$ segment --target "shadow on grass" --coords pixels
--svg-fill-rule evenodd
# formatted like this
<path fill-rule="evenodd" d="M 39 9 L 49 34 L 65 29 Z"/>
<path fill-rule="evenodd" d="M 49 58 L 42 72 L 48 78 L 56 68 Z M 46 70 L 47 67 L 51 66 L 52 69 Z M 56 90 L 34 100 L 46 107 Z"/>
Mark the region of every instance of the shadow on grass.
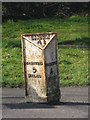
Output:
<path fill-rule="evenodd" d="M 19 40 L 9 39 L 11 40 L 3 40 L 2 42 L 2 46 L 5 48 L 13 48 L 18 47 L 16 48 L 21 48 L 21 41 Z"/>
<path fill-rule="evenodd" d="M 85 47 L 83 46 L 87 47 L 85 46 L 89 47 L 90 45 L 90 38 L 86 37 L 86 38 L 79 39 L 81 38 L 79 38 L 75 40 L 70 40 L 59 42 L 58 45 L 60 47 L 64 45 L 67 46 L 72 45 L 77 46 L 75 45 L 81 46 Z M 16 47 L 21 48 L 21 40 L 9 39 L 7 40 L 3 40 L 2 43 L 3 47 L 8 48 L 12 48 Z"/>
<path fill-rule="evenodd" d="M 67 65 L 74 64 L 66 60 L 62 60 L 64 61 L 60 61 L 59 64 L 64 63 L 62 64 Z"/>
<path fill-rule="evenodd" d="M 64 45 L 68 45 L 66 46 L 71 45 L 86 46 L 89 47 L 90 45 L 90 38 L 86 37 L 87 38 L 78 38 L 75 40 L 71 40 L 63 41 L 58 43 L 58 46 Z"/>

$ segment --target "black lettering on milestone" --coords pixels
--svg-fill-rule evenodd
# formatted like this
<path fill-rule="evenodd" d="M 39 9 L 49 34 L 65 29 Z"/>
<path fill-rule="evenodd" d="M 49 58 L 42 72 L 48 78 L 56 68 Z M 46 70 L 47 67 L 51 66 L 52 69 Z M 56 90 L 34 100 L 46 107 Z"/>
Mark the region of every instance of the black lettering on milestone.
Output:
<path fill-rule="evenodd" d="M 43 62 L 27 62 L 24 64 L 29 65 L 43 65 Z"/>
<path fill-rule="evenodd" d="M 28 73 L 28 78 L 41 78 L 41 75 L 29 74 Z"/>

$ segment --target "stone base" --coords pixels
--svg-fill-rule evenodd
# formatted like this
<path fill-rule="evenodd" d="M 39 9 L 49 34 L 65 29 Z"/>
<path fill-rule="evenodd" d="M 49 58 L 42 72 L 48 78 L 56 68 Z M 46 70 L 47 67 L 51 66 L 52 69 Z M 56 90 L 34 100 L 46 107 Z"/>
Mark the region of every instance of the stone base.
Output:
<path fill-rule="evenodd" d="M 42 103 L 47 102 L 47 96 L 37 97 L 32 98 L 32 96 L 26 96 L 25 98 L 25 102 L 31 102 L 38 103 Z"/>

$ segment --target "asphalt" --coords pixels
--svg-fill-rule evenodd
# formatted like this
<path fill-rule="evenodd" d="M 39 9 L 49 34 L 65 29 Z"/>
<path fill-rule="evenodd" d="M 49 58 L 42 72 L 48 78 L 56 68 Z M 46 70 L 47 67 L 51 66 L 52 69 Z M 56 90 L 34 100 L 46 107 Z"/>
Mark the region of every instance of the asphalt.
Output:
<path fill-rule="evenodd" d="M 0 96 L 2 95 L 2 117 L 5 118 L 88 118 L 88 108 L 90 107 L 90 103 L 88 101 L 88 97 L 89 93 L 88 91 L 88 87 L 62 87 L 60 88 L 61 92 L 61 97 L 60 102 L 56 104 L 36 103 L 25 103 L 24 92 L 24 88 L 3 88 L 2 90 L 2 94 Z"/>

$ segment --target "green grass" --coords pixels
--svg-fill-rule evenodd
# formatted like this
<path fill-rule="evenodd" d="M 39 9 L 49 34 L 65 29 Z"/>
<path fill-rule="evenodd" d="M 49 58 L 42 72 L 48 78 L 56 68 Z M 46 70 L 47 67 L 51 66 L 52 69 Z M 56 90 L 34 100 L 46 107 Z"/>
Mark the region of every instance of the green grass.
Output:
<path fill-rule="evenodd" d="M 53 31 L 58 33 L 58 41 L 59 45 L 65 44 L 79 45 L 83 45 L 88 46 L 90 43 L 90 41 L 88 35 L 88 22 L 87 18 L 78 16 L 73 16 L 68 19 L 62 20 L 64 19 L 40 19 L 23 21 L 19 20 L 15 22 L 12 20 L 8 20 L 8 21 L 3 23 L 2 32 L 3 32 L 2 39 L 2 83 L 3 86 L 18 87 L 24 84 L 23 76 L 22 63 L 21 46 L 20 35 L 23 34 L 28 33 L 47 32 Z M 59 53 L 58 51 L 59 61 L 59 66 L 60 72 L 59 70 L 60 81 L 62 86 L 68 86 L 82 85 L 88 85 L 88 51 L 84 49 L 68 49 L 60 48 L 59 46 Z"/>
<path fill-rule="evenodd" d="M 67 49 L 59 49 L 59 72 L 60 70 L 59 74 L 60 82 L 61 80 L 61 85 L 66 86 L 83 86 L 88 85 L 89 74 L 88 73 L 88 51 L 83 49 L 82 50 L 78 49 L 74 49 L 71 48 Z"/>
<path fill-rule="evenodd" d="M 2 67 L 2 75 L 3 81 L 2 82 L 2 86 L 6 86 L 17 87 L 21 86 L 23 83 L 23 79 L 22 66 L 22 62 L 21 58 L 22 60 L 21 53 L 21 49 L 20 49 L 16 47 L 17 48 L 14 48 L 10 49 L 12 48 L 3 49 L 3 53 L 4 53 L 2 57 L 2 64 L 3 62 Z"/>

